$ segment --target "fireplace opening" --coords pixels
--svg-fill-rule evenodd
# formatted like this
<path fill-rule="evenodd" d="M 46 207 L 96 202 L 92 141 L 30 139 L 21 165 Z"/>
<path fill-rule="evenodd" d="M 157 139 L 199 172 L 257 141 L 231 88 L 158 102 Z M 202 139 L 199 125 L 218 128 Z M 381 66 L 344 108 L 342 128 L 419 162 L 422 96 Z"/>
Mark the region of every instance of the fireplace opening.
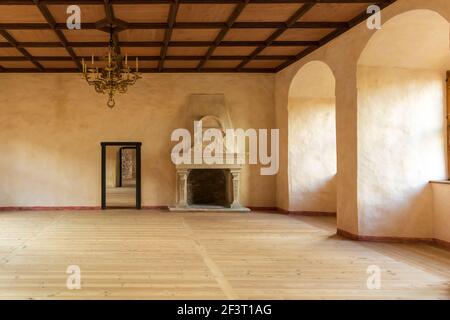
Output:
<path fill-rule="evenodd" d="M 187 183 L 187 201 L 189 205 L 203 205 L 229 207 L 230 205 L 230 200 L 228 196 L 227 182 L 228 178 L 227 170 L 219 169 L 195 169 L 190 171 Z"/>

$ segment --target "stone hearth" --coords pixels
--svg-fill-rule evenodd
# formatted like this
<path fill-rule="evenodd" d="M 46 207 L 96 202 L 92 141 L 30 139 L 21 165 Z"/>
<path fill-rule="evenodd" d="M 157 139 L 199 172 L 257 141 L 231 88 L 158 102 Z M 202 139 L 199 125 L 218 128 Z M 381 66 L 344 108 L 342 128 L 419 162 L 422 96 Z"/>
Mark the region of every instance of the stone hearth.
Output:
<path fill-rule="evenodd" d="M 216 169 L 195 169 L 190 171 L 187 181 L 187 203 L 191 206 L 195 205 L 218 206 L 229 207 L 230 203 L 227 180 L 229 174 L 228 170 Z"/>

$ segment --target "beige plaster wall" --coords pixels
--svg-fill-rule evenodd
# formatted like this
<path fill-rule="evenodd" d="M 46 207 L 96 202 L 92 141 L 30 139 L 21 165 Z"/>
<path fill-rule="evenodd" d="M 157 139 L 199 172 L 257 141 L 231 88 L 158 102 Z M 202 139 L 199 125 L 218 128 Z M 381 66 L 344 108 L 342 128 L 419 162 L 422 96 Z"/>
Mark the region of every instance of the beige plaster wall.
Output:
<path fill-rule="evenodd" d="M 442 184 L 432 183 L 433 201 L 433 238 L 439 239 L 450 242 L 450 217 L 450 184 Z"/>
<path fill-rule="evenodd" d="M 358 71 L 358 177 L 359 224 L 361 233 L 367 235 L 393 235 L 407 237 L 431 237 L 433 232 L 432 205 L 432 195 L 428 181 L 447 179 L 446 144 L 446 129 L 445 112 L 446 108 L 445 77 L 446 71 L 450 66 L 449 23 L 435 11 L 414 10 L 397 16 L 384 24 L 383 28 L 372 37 L 360 57 Z M 423 39 L 423 41 L 411 41 L 411 39 Z"/>
<path fill-rule="evenodd" d="M 273 128 L 274 75 L 247 74 L 177 74 L 145 75 L 127 94 L 116 99 L 116 107 L 111 110 L 106 107 L 106 97 L 98 94 L 77 74 L 0 74 L 0 172 L 0 206 L 41 206 L 100 205 L 100 141 L 142 141 L 142 197 L 144 206 L 173 204 L 175 200 L 175 169 L 170 158 L 171 147 L 170 135 L 173 129 L 184 126 L 182 114 L 187 104 L 189 95 L 195 93 L 224 94 L 233 124 L 237 128 Z M 258 166 L 253 165 L 244 169 L 241 179 L 242 204 L 252 206 L 275 206 L 275 176 L 261 176 Z"/>
<path fill-rule="evenodd" d="M 293 80 L 289 93 L 288 107 L 289 127 L 289 156 L 289 211 L 336 212 L 336 183 L 335 179 L 337 162 L 336 157 L 335 96 L 335 79 L 329 67 L 321 62 L 311 62 L 302 68 Z"/>
<path fill-rule="evenodd" d="M 365 21 L 351 30 L 280 72 L 276 76 L 275 93 L 276 123 L 280 128 L 280 140 L 283 141 L 280 159 L 280 171 L 277 177 L 277 200 L 278 206 L 287 209 L 289 205 L 288 188 L 289 183 L 288 174 L 288 152 L 287 148 L 288 132 L 288 98 L 289 90 L 292 80 L 300 69 L 310 61 L 323 61 L 331 68 L 336 79 L 336 121 L 337 157 L 338 163 L 337 172 L 337 228 L 356 234 L 361 234 L 359 226 L 361 218 L 359 204 L 358 173 L 363 163 L 358 156 L 358 107 L 357 72 L 357 62 L 363 50 L 376 31 L 367 29 Z M 422 9 L 431 10 L 450 21 L 450 2 L 446 0 L 399 0 L 381 12 L 383 23 L 400 14 L 413 10 Z M 381 221 L 374 221 L 372 228 L 374 235 L 378 235 L 378 227 L 383 228 Z M 412 226 L 409 234 L 420 235 L 423 231 L 416 224 L 417 230 Z M 400 234 L 398 230 L 389 236 L 396 236 Z M 411 39 L 418 39 L 416 36 Z M 407 27 L 402 30 L 407 31 Z"/>
<path fill-rule="evenodd" d="M 358 112 L 358 157 L 360 164 L 358 174 L 359 228 L 363 235 L 418 237 L 432 237 L 432 196 L 429 181 L 447 179 L 446 158 L 446 125 L 444 120 L 445 100 L 445 78 L 441 71 L 397 68 L 369 67 L 359 67 L 358 72 L 359 105 Z"/>

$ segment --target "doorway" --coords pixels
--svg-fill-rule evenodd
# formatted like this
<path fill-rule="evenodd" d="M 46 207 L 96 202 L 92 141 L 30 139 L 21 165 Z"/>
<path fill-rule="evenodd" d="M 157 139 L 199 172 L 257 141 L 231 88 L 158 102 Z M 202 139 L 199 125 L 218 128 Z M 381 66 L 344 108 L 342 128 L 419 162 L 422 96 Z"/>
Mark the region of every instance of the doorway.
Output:
<path fill-rule="evenodd" d="M 101 142 L 101 162 L 102 170 L 101 193 L 101 205 L 102 209 L 127 208 L 132 208 L 141 209 L 141 142 Z"/>

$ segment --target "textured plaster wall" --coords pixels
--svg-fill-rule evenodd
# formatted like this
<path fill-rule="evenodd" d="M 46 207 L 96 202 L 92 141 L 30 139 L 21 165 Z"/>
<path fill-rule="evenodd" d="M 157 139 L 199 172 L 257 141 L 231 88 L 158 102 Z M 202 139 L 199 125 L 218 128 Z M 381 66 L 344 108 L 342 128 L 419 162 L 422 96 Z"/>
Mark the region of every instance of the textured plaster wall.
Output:
<path fill-rule="evenodd" d="M 429 180 L 446 180 L 446 132 L 444 118 L 445 102 L 445 79 L 440 71 L 374 67 L 360 67 L 358 71 L 359 102 L 358 117 L 358 157 L 361 164 L 358 173 L 358 180 L 360 232 L 365 235 L 416 237 L 432 237 L 432 195 Z"/>
<path fill-rule="evenodd" d="M 293 80 L 289 93 L 288 109 L 289 125 L 289 211 L 296 211 L 336 212 L 336 183 L 335 179 L 337 162 L 336 157 L 335 96 L 335 79 L 329 67 L 321 62 L 311 62 L 302 68 Z"/>
<path fill-rule="evenodd" d="M 433 234 L 434 238 L 439 239 L 450 242 L 450 217 L 449 219 L 450 211 L 450 184 L 442 184 L 432 183 L 433 201 Z"/>
<path fill-rule="evenodd" d="M 358 147 L 358 126 L 362 125 L 358 121 L 358 93 L 357 64 L 362 52 L 376 31 L 367 29 L 366 23 L 361 24 L 277 74 L 275 88 L 276 123 L 280 130 L 282 145 L 280 160 L 280 171 L 277 177 L 277 200 L 278 206 L 287 209 L 289 208 L 288 150 L 287 146 L 288 136 L 288 103 L 289 89 L 294 78 L 298 72 L 303 66 L 312 61 L 324 61 L 331 69 L 336 79 L 336 114 L 337 166 L 337 227 L 355 234 L 363 234 L 359 227 L 366 228 L 370 221 L 361 221 L 371 216 L 365 216 L 359 202 L 360 193 L 358 181 L 358 174 L 367 168 L 364 159 L 359 158 Z M 445 19 L 450 22 L 450 2 L 446 0 L 399 0 L 381 12 L 383 23 L 403 13 L 419 10 L 437 15 L 432 19 Z M 419 225 L 420 221 L 415 221 L 408 229 L 407 233 L 402 232 L 402 226 L 385 228 L 384 222 L 389 220 L 390 216 L 386 215 L 379 219 L 375 219 L 370 227 L 371 235 L 381 235 L 398 236 L 405 234 L 412 236 L 419 236 L 424 233 L 424 228 Z M 417 52 L 413 52 L 417 58 L 405 57 L 410 65 L 415 63 L 422 58 L 428 54 L 433 55 L 434 47 L 429 46 Z M 409 38 L 409 42 L 428 43 L 429 38 L 441 39 L 443 33 L 440 30 L 439 35 L 433 34 L 425 38 L 414 35 Z M 383 199 L 386 207 L 392 206 L 391 199 L 398 199 L 402 197 L 402 193 L 396 193 L 387 198 Z M 397 33 L 407 32 L 416 23 L 415 19 L 411 18 L 407 27 L 400 28 Z M 430 231 L 430 222 L 427 222 L 425 233 Z M 394 42 L 385 43 L 385 47 L 393 46 Z M 430 201 L 426 200 L 420 206 L 429 205 Z M 395 46 L 392 50 L 397 52 L 399 47 Z M 411 39 L 421 39 L 421 41 L 411 41 Z M 443 219 L 448 220 L 448 212 Z M 400 206 L 399 210 L 403 212 L 404 208 Z M 426 29 L 427 25 L 419 27 Z M 382 59 L 389 60 L 389 56 Z M 394 223 L 402 223 L 401 220 Z M 438 63 L 443 64 L 441 59 Z M 426 217 L 430 218 L 429 212 Z M 448 31 L 446 35 L 448 41 Z"/>
<path fill-rule="evenodd" d="M 213 94 L 224 93 L 233 124 L 237 128 L 274 128 L 273 105 L 273 93 L 274 75 L 244 74 L 176 74 L 146 75 L 125 95 L 117 98 L 116 107 L 111 110 L 106 107 L 106 97 L 98 94 L 77 75 L 65 74 L 1 74 L 0 79 L 0 178 L 0 206 L 63 206 L 100 205 L 101 152 L 100 141 L 142 141 L 142 193 L 143 205 L 169 205 L 175 202 L 175 169 L 170 158 L 171 147 L 170 134 L 175 128 L 184 127 L 183 114 L 190 94 L 196 93 Z M 244 205 L 257 206 L 275 206 L 275 176 L 261 176 L 257 164 L 244 168 L 241 178 L 241 201 Z"/>
<path fill-rule="evenodd" d="M 433 237 L 433 199 L 429 180 L 443 180 L 447 178 L 446 145 L 446 95 L 445 74 L 450 65 L 449 22 L 435 12 L 417 10 L 405 14 L 401 14 L 389 21 L 371 39 L 360 57 L 358 71 L 358 157 L 359 161 L 358 180 L 360 232 L 367 235 L 392 235 L 408 237 Z M 416 38 L 424 41 L 410 41 Z"/>

